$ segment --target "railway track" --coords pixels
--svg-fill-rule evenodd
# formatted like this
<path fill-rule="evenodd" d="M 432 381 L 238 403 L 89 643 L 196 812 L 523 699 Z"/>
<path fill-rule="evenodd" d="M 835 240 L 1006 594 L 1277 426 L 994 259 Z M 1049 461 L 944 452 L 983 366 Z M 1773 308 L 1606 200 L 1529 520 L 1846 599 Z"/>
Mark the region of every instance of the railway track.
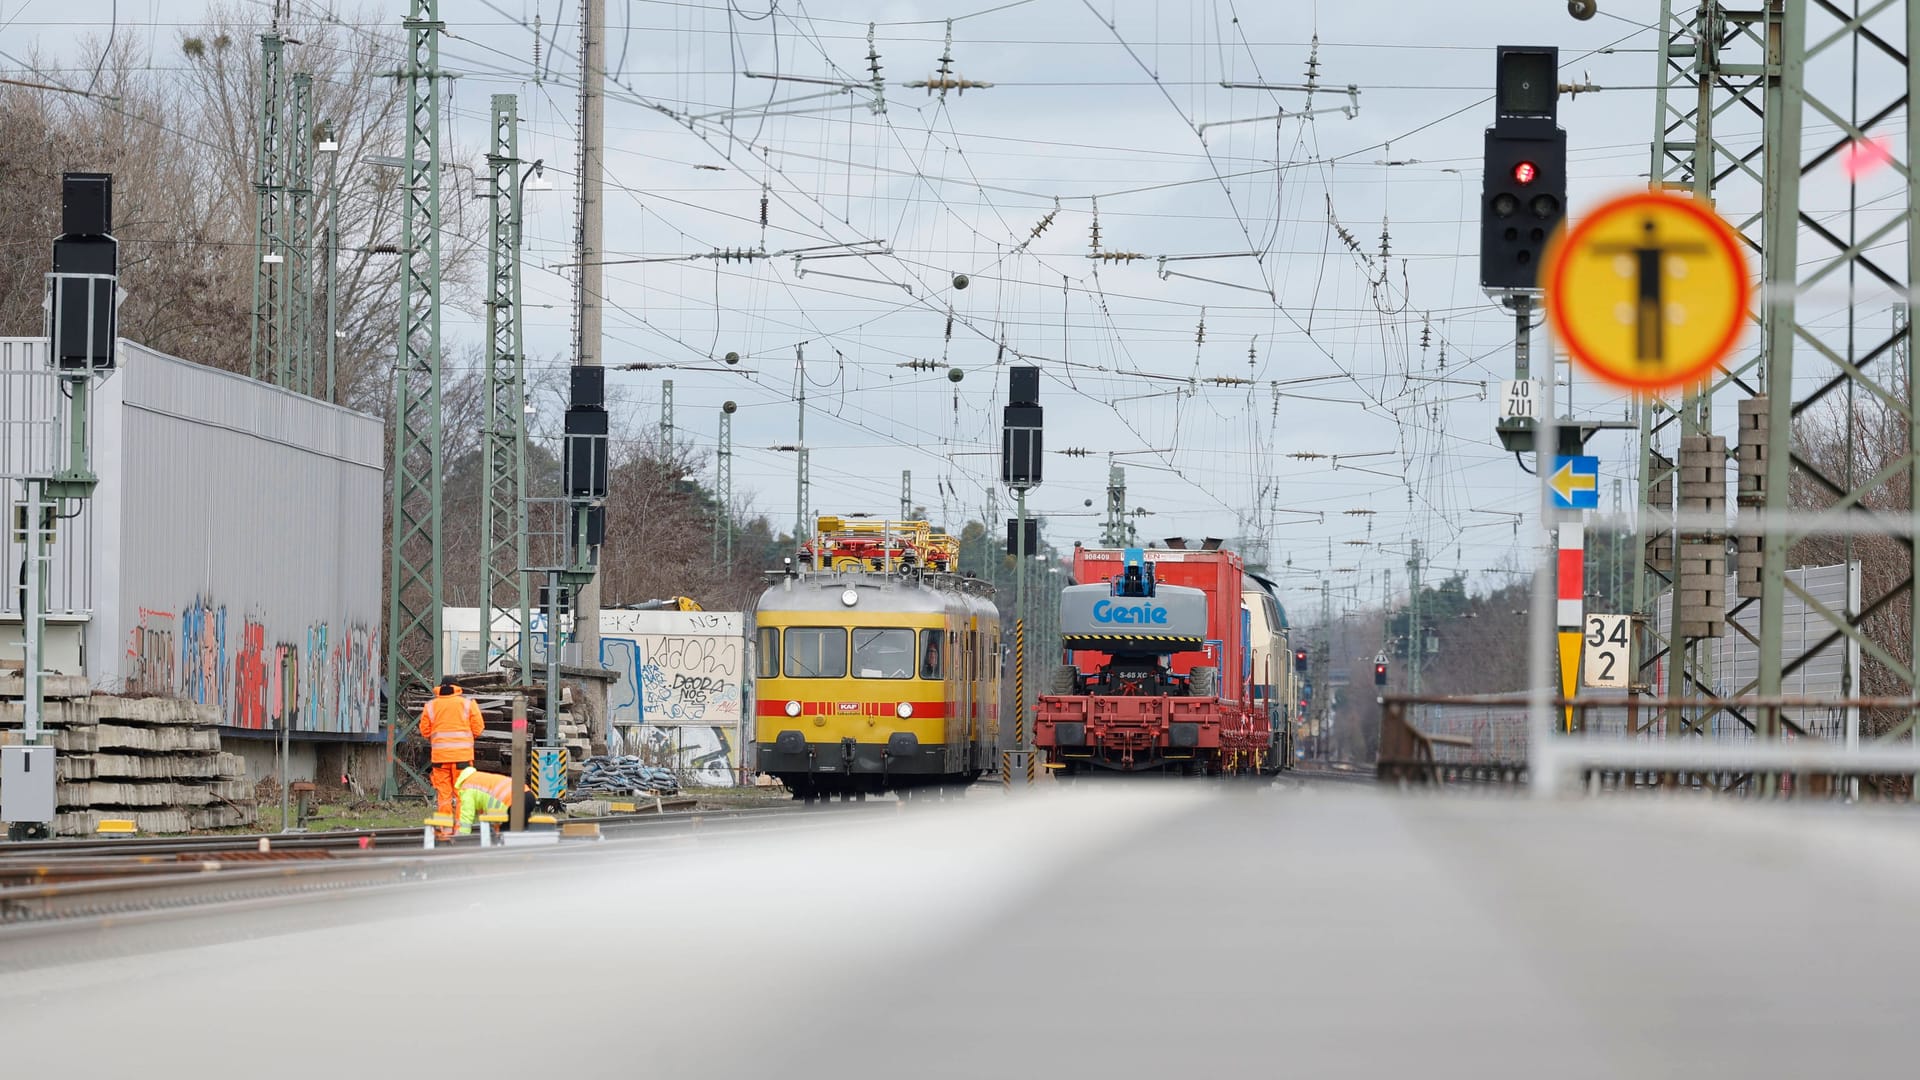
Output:
<path fill-rule="evenodd" d="M 273 850 L 303 851 L 373 847 L 418 847 L 421 836 L 421 825 L 370 829 L 346 829 L 311 832 L 216 834 L 165 837 L 85 838 L 0 843 L 0 862 L 22 857 L 95 856 L 109 852 L 115 855 L 170 855 L 195 852 L 257 851 L 261 840 L 267 840 Z M 688 799 L 672 810 L 568 820 L 591 821 L 608 828 L 622 823 L 673 819 L 681 821 L 694 814 L 710 816 L 740 811 L 787 810 L 787 806 L 738 808 L 727 810 L 696 810 Z"/>
<path fill-rule="evenodd" d="M 429 850 L 420 848 L 420 828 L 344 831 L 338 834 L 270 834 L 271 850 L 259 851 L 259 836 L 157 838 L 139 841 L 57 841 L 20 845 L 33 851 L 0 850 L 0 941 L 37 930 L 85 925 L 104 927 L 218 905 L 254 905 L 305 899 L 328 893 L 389 887 L 472 874 L 526 869 L 531 860 L 591 853 L 602 846 L 576 842 L 544 846 L 480 848 L 471 844 L 444 844 Z M 852 803 L 830 807 L 757 807 L 583 819 L 600 824 L 607 850 L 633 851 L 632 841 L 683 841 L 696 835 L 825 825 L 837 820 L 877 815 L 887 805 Z M 361 837 L 381 842 L 362 847 Z"/>
<path fill-rule="evenodd" d="M 1370 766 L 1348 766 L 1344 767 L 1301 763 L 1294 767 L 1289 774 L 1304 781 L 1367 784 L 1376 783 L 1376 771 Z"/>

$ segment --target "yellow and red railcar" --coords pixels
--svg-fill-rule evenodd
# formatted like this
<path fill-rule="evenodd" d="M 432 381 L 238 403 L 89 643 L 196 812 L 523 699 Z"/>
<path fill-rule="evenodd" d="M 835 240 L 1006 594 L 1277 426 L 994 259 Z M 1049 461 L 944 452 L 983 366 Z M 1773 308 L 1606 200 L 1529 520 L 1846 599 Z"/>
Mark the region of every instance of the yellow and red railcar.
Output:
<path fill-rule="evenodd" d="M 1000 686 L 1000 620 L 986 583 L 949 575 L 794 569 L 782 575 L 761 597 L 756 608 L 756 739 L 759 770 L 777 777 L 801 798 L 970 783 L 995 765 Z"/>

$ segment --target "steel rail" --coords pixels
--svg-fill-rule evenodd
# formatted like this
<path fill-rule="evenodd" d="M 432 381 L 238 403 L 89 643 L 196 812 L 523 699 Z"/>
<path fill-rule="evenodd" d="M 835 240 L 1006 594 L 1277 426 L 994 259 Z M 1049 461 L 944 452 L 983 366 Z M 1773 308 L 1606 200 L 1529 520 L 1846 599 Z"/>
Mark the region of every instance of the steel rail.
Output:
<path fill-rule="evenodd" d="M 425 860 L 416 857 L 336 860 L 298 860 L 270 866 L 249 865 L 238 870 L 219 863 L 201 863 L 189 872 L 153 876 L 139 875 L 65 883 L 0 887 L 0 926 L 29 922 L 124 915 L 135 912 L 200 905 L 212 902 L 294 896 L 353 887 L 399 883 L 422 873 Z"/>
<path fill-rule="evenodd" d="M 639 830 L 645 835 L 616 837 L 603 844 L 580 842 L 489 848 L 446 846 L 404 854 L 366 852 L 331 858 L 295 858 L 269 864 L 207 860 L 179 863 L 167 870 L 147 861 L 122 865 L 118 874 L 84 880 L 0 886 L 0 942 L 19 932 L 86 925 L 115 926 L 133 920 L 206 909 L 214 905 L 255 904 L 297 900 L 331 892 L 418 883 L 455 875 L 523 870 L 533 860 L 635 853 L 665 843 L 699 839 L 704 835 L 736 835 L 780 821 L 778 828 L 813 829 L 839 823 L 830 819 L 864 816 L 840 812 L 768 813 L 765 807 L 694 814 L 675 819 L 680 831 Z M 875 812 L 886 804 L 864 805 Z"/>
<path fill-rule="evenodd" d="M 257 851 L 262 840 L 268 841 L 270 851 L 359 850 L 363 839 L 371 840 L 373 848 L 386 850 L 419 844 L 424 825 L 366 829 L 352 829 L 299 833 L 208 834 L 187 836 L 112 838 L 89 837 L 40 841 L 0 842 L 0 866 L 22 858 L 121 856 L 167 856 L 198 852 L 211 853 Z M 783 804 L 775 806 L 657 811 L 562 819 L 568 822 L 594 823 L 606 830 L 647 829 L 666 823 L 700 818 L 713 820 L 804 813 L 842 812 L 836 809 Z"/>

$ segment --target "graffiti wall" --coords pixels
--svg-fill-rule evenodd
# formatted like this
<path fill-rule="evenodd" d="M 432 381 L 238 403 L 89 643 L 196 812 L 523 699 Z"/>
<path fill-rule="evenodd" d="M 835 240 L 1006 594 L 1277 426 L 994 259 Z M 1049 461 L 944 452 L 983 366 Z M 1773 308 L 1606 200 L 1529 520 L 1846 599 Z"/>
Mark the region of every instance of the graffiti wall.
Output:
<path fill-rule="evenodd" d="M 734 612 L 610 611 L 601 614 L 601 665 L 619 676 L 608 688 L 609 750 L 644 757 L 651 763 L 676 768 L 693 783 L 732 785 L 744 763 L 741 752 L 753 735 L 745 726 L 750 679 L 744 615 Z M 480 654 L 479 615 L 473 608 L 446 608 L 443 615 L 448 653 L 477 661 Z M 532 621 L 533 663 L 545 663 L 547 640 L 545 615 L 535 612 Z M 510 653 L 518 646 L 513 633 L 496 628 L 490 637 L 494 655 Z"/>
<path fill-rule="evenodd" d="M 654 758 L 670 750 L 674 767 L 697 783 L 718 786 L 732 785 L 743 762 L 736 753 L 744 734 L 745 642 L 742 617 L 736 613 L 672 612 L 612 612 L 614 618 L 602 622 L 601 665 L 620 674 L 609 690 L 609 713 L 613 727 L 627 744 L 644 747 L 626 752 Z"/>
<path fill-rule="evenodd" d="M 369 736 L 379 732 L 380 628 L 353 624 L 337 635 L 328 623 L 314 623 L 297 640 L 269 642 L 264 622 L 244 617 L 230 636 L 226 606 L 198 596 L 175 611 L 140 608 L 140 621 L 129 633 L 124 665 L 127 692 L 177 697 L 218 707 L 228 727 L 277 732 L 285 721 L 292 730 Z"/>
<path fill-rule="evenodd" d="M 674 769 L 689 784 L 712 787 L 736 786 L 738 761 L 735 751 L 735 729 L 715 726 L 663 726 L 650 724 L 620 725 L 614 727 L 609 748 L 611 753 L 633 755 L 648 763 Z"/>
<path fill-rule="evenodd" d="M 97 601 L 87 633 L 88 675 L 101 689 L 184 698 L 218 708 L 224 725 L 236 732 L 290 730 L 308 736 L 372 739 L 380 735 L 381 649 L 382 429 L 377 419 L 123 342 L 121 367 L 95 398 L 95 464 L 101 481 L 91 504 L 96 541 L 89 574 Z"/>

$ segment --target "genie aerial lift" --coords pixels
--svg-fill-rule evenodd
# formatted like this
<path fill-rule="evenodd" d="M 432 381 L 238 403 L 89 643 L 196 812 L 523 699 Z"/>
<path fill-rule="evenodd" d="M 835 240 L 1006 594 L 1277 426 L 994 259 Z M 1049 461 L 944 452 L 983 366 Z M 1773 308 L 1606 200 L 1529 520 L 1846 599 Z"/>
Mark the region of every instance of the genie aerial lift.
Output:
<path fill-rule="evenodd" d="M 1245 574 L 1238 554 L 1215 547 L 1203 549 L 1075 549 L 1074 585 L 1063 590 L 1060 601 L 1061 643 L 1070 660 L 1055 673 L 1054 692 L 1040 696 L 1035 713 L 1035 745 L 1047 753 L 1049 767 L 1066 775 L 1101 770 L 1129 772 L 1168 771 L 1210 775 L 1269 773 L 1275 728 L 1265 709 L 1251 697 L 1247 676 L 1248 647 L 1240 600 Z"/>

